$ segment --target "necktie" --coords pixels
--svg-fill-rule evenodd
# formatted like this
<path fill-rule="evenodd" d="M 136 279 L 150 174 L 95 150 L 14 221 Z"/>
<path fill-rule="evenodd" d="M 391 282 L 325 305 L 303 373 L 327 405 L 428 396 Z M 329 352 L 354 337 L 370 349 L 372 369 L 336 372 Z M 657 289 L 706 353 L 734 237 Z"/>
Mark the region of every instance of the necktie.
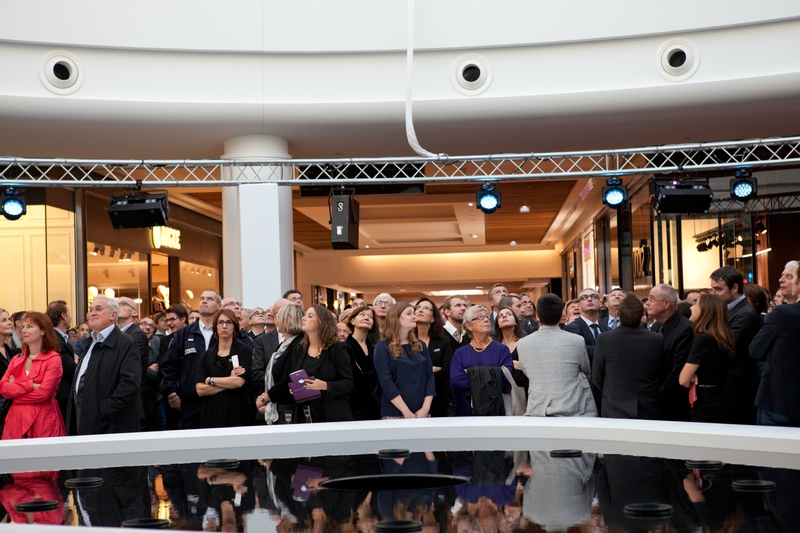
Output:
<path fill-rule="evenodd" d="M 619 325 L 619 319 L 617 318 L 615 318 L 611 320 L 609 324 L 610 329 L 616 329 Z"/>
<path fill-rule="evenodd" d="M 600 334 L 599 327 L 597 324 L 591 324 L 590 327 L 594 335 L 595 340 L 599 335 Z"/>

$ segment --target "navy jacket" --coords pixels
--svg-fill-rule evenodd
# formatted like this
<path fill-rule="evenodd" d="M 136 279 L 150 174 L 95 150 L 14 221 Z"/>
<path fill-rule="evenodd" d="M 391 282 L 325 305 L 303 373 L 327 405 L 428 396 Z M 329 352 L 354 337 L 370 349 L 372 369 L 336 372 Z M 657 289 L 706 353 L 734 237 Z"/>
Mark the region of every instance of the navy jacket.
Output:
<path fill-rule="evenodd" d="M 593 332 L 583 319 L 584 318 L 580 317 L 564 327 L 564 331 L 583 336 L 586 346 L 588 357 L 591 363 L 593 358 L 596 342 Z M 599 332 L 602 333 L 609 330 L 607 321 L 598 319 Z"/>
<path fill-rule="evenodd" d="M 768 315 L 765 324 L 749 346 L 750 357 L 756 360 L 766 360 L 766 369 L 760 384 L 755 402 L 758 407 L 780 414 L 800 419 L 800 304 L 778 306 Z"/>
<path fill-rule="evenodd" d="M 163 376 L 164 395 L 168 396 L 175 391 L 181 399 L 181 422 L 200 413 L 200 399 L 196 391 L 196 378 L 200 356 L 212 345 L 216 344 L 216 339 L 212 336 L 210 346 L 206 346 L 204 337 L 200 330 L 199 321 L 185 327 L 176 332 L 164 358 L 162 370 Z"/>

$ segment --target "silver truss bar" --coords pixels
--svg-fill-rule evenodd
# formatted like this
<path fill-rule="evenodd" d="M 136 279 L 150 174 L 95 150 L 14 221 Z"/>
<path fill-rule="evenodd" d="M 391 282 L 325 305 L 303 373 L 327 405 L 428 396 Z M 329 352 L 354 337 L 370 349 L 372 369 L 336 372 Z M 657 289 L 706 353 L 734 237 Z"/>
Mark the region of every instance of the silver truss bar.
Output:
<path fill-rule="evenodd" d="M 611 150 L 458 156 L 370 158 L 324 159 L 174 160 L 109 160 L 0 157 L 0 186 L 44 186 L 53 184 L 77 187 L 145 186 L 149 187 L 198 186 L 218 186 L 269 182 L 287 186 L 365 184 L 530 180 L 686 172 L 692 173 L 749 167 L 754 169 L 774 167 L 800 166 L 800 136 L 705 143 L 697 143 Z"/>
<path fill-rule="evenodd" d="M 710 206 L 708 213 L 733 213 L 737 212 L 760 213 L 774 213 L 790 211 L 800 211 L 800 192 L 796 193 L 790 193 L 770 195 L 755 198 L 744 203 L 738 200 L 731 198 L 715 199 Z"/>

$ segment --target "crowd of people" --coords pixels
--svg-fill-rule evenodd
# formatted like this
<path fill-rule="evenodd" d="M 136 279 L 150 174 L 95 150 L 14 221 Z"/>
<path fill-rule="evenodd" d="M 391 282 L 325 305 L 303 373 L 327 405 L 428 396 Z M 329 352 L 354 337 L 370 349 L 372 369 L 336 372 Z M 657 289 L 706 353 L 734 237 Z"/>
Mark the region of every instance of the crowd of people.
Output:
<path fill-rule="evenodd" d="M 512 294 L 499 282 L 490 288 L 486 304 L 473 303 L 464 295 L 449 296 L 440 307 L 428 298 L 399 303 L 388 293 L 379 294 L 371 304 L 358 298 L 338 315 L 320 304 L 305 308 L 302 293 L 292 289 L 268 308 L 244 309 L 238 300 L 209 290 L 202 292 L 197 311 L 178 304 L 152 316 L 138 317 L 138 305 L 129 298 L 94 297 L 77 339 L 71 337 L 71 314 L 64 301 L 52 302 L 45 312 L 0 313 L 1 371 L 0 389 L 3 439 L 179 429 L 428 417 L 512 415 L 601 417 L 800 426 L 800 327 L 800 278 L 795 261 L 788 263 L 780 280 L 781 298 L 772 299 L 764 288 L 744 282 L 742 274 L 728 265 L 710 274 L 710 289 L 688 292 L 681 300 L 673 286 L 655 285 L 646 299 L 618 288 L 603 296 L 590 287 L 565 304 L 556 294 L 544 294 L 534 303 L 528 294 Z"/>

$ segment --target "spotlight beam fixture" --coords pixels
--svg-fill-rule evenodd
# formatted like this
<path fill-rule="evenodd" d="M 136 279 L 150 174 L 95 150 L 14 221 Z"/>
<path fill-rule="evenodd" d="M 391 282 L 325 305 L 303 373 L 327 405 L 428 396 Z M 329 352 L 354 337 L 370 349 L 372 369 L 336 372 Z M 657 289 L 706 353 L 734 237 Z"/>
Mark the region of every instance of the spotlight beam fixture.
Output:
<path fill-rule="evenodd" d="M 476 192 L 476 207 L 487 214 L 491 214 L 501 207 L 501 195 L 494 183 L 484 183 L 479 191 Z"/>
<path fill-rule="evenodd" d="M 628 193 L 627 186 L 622 185 L 622 180 L 617 177 L 607 178 L 607 185 L 602 188 L 602 201 L 607 206 L 614 209 L 618 209 L 624 206 L 628 200 Z"/>
<path fill-rule="evenodd" d="M 731 198 L 744 202 L 756 197 L 757 195 L 757 179 L 752 176 L 752 171 L 749 169 L 741 169 L 736 172 L 735 177 L 730 180 L 730 190 Z"/>
<path fill-rule="evenodd" d="M 25 197 L 20 195 L 19 189 L 13 187 L 9 187 L 0 199 L 0 211 L 5 218 L 12 221 L 17 220 L 26 214 L 27 210 Z"/>

